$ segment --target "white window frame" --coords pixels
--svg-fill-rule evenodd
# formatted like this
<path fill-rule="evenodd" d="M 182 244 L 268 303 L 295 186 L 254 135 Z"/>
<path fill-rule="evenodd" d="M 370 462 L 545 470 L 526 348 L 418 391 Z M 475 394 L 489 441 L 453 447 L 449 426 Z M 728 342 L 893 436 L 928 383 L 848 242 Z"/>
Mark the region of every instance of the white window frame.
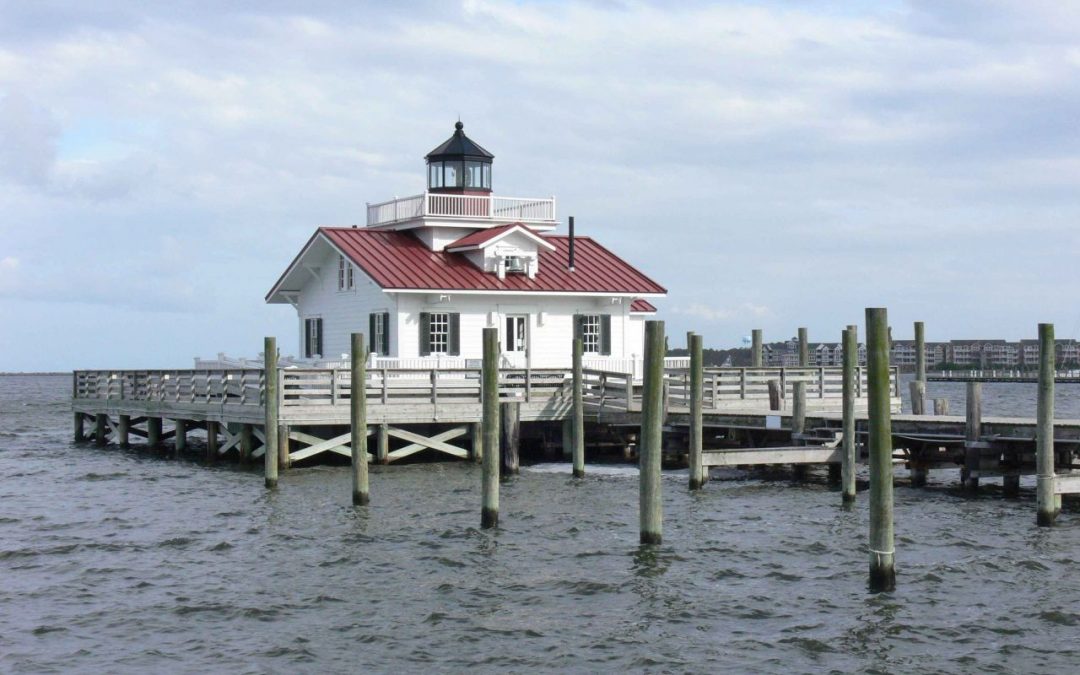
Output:
<path fill-rule="evenodd" d="M 597 314 L 588 314 L 582 315 L 581 322 L 581 336 L 583 349 L 583 353 L 596 355 L 601 353 L 602 341 L 601 333 L 602 329 L 601 316 Z"/>
<path fill-rule="evenodd" d="M 353 290 L 355 287 L 354 268 L 351 262 L 348 262 L 343 254 L 339 254 L 338 277 L 338 290 L 341 291 Z"/>
<path fill-rule="evenodd" d="M 433 312 L 429 314 L 429 348 L 431 354 L 445 354 L 449 353 L 450 341 L 450 313 L 446 312 Z"/>
<path fill-rule="evenodd" d="M 389 317 L 388 313 L 384 312 L 376 312 L 374 315 L 374 344 L 380 346 L 385 345 L 389 352 L 389 342 L 385 339 Z M 382 356 L 388 356 L 388 354 L 382 354 Z"/>

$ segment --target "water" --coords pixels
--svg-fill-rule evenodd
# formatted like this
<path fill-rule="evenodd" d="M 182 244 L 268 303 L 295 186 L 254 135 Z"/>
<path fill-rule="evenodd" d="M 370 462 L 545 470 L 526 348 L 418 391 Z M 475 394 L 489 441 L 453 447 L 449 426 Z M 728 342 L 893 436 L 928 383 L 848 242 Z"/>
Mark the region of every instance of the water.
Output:
<path fill-rule="evenodd" d="M 822 479 L 794 485 L 785 474 L 729 473 L 693 496 L 685 490 L 685 471 L 665 475 L 665 545 L 650 549 L 637 546 L 637 483 L 633 467 L 593 467 L 584 481 L 573 481 L 565 464 L 530 468 L 502 487 L 502 528 L 479 532 L 479 468 L 462 462 L 373 468 L 371 508 L 350 507 L 348 470 L 323 467 L 285 472 L 280 490 L 267 493 L 257 471 L 159 459 L 136 452 L 71 445 L 67 378 L 0 378 L 0 669 L 9 672 L 500 672 L 559 671 L 748 672 L 1072 672 L 1080 658 L 1080 510 L 1068 503 L 1057 528 L 1036 529 L 1032 484 L 1026 479 L 1021 499 L 1004 501 L 992 486 L 975 500 L 955 490 L 955 472 L 932 472 L 929 490 L 896 489 L 898 591 L 876 595 L 866 592 L 866 494 L 848 511 Z"/>
<path fill-rule="evenodd" d="M 1013 416 L 1034 418 L 1036 414 L 1037 383 L 1016 383 L 984 382 L 982 386 L 983 416 Z M 966 382 L 927 382 L 928 414 L 933 412 L 933 398 L 948 398 L 950 415 L 965 415 Z M 1060 419 L 1080 419 L 1080 383 L 1062 383 L 1055 386 L 1055 418 Z M 904 412 L 910 412 L 909 384 L 914 378 L 914 374 L 903 374 L 901 378 L 901 389 L 904 400 Z"/>

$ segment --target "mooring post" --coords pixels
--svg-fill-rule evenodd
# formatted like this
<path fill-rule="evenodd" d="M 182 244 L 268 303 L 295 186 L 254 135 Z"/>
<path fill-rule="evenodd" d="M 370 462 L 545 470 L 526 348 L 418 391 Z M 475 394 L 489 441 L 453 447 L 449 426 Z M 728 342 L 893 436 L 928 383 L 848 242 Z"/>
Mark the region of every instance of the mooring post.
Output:
<path fill-rule="evenodd" d="M 849 325 L 842 333 L 842 451 L 842 503 L 852 503 L 856 497 L 855 469 L 856 465 L 856 441 L 855 418 L 856 371 L 858 357 L 857 326 Z"/>
<path fill-rule="evenodd" d="M 389 427 L 387 423 L 383 423 L 378 425 L 377 437 L 376 456 L 377 462 L 384 465 L 389 463 Z M 478 425 L 472 425 L 474 428 Z"/>
<path fill-rule="evenodd" d="M 513 475 L 519 473 L 520 461 L 520 403 L 516 401 L 508 401 L 500 404 L 500 452 L 502 459 L 502 469 L 506 472 L 500 475 Z"/>
<path fill-rule="evenodd" d="M 573 445 L 572 454 L 572 468 L 574 477 L 583 477 L 585 473 L 584 452 L 585 443 L 584 438 L 583 382 L 583 340 L 579 337 L 573 339 L 573 357 L 572 364 L 573 408 L 571 437 Z"/>
<path fill-rule="evenodd" d="M 270 488 L 276 488 L 278 481 L 278 432 L 279 412 L 278 408 L 279 398 L 278 390 L 279 384 L 278 357 L 275 337 L 265 337 L 264 342 L 264 466 L 265 487 Z"/>
<path fill-rule="evenodd" d="M 352 504 L 357 505 L 367 505 L 370 500 L 367 451 L 367 419 L 366 370 L 367 352 L 363 334 L 353 332 L 351 336 L 351 372 L 350 405 L 352 479 Z"/>
<path fill-rule="evenodd" d="M 914 323 L 915 351 L 915 379 L 909 384 L 911 399 L 912 415 L 924 415 L 926 410 L 925 402 L 926 396 L 925 340 L 924 323 L 918 320 Z"/>
<path fill-rule="evenodd" d="M 285 470 L 291 466 L 291 459 L 290 436 L 291 428 L 289 424 L 279 424 L 278 429 L 278 467 Z"/>
<path fill-rule="evenodd" d="M 85 436 L 83 420 L 83 413 L 79 412 L 74 412 L 74 442 L 85 442 Z"/>
<path fill-rule="evenodd" d="M 1053 324 L 1046 323 L 1038 325 L 1040 348 L 1040 355 L 1038 385 L 1036 439 L 1037 505 L 1037 523 L 1040 527 L 1053 525 L 1059 510 L 1058 502 L 1055 494 L 1054 413 L 1055 341 Z"/>
<path fill-rule="evenodd" d="M 214 461 L 217 457 L 219 445 L 218 440 L 218 422 L 208 421 L 206 423 L 207 440 L 206 449 L 206 461 Z"/>
<path fill-rule="evenodd" d="M 751 367 L 761 368 L 763 364 L 763 356 L 762 329 L 752 329 L 752 336 L 751 359 Z"/>
<path fill-rule="evenodd" d="M 162 429 L 162 418 L 158 417 L 149 417 L 147 420 L 147 444 L 149 448 L 154 449 L 159 447 L 161 443 Z"/>
<path fill-rule="evenodd" d="M 867 339 L 868 415 L 870 474 L 870 571 L 869 578 L 871 591 L 887 591 L 895 588 L 895 574 L 893 520 L 892 437 L 891 431 L 889 347 L 887 312 L 885 308 L 866 308 Z"/>
<path fill-rule="evenodd" d="M 103 413 L 95 414 L 95 445 L 102 446 L 106 445 L 107 440 L 106 436 L 107 432 L 107 424 L 108 416 Z"/>
<path fill-rule="evenodd" d="M 661 467 L 662 443 L 662 428 L 664 412 L 664 321 L 648 320 L 645 327 L 645 346 L 644 375 L 641 417 L 641 435 L 639 445 L 639 477 L 640 543 L 645 544 L 660 544 L 662 540 Z"/>
<path fill-rule="evenodd" d="M 810 363 L 808 333 L 808 329 L 805 327 L 799 327 L 798 330 L 799 354 L 799 365 L 802 367 L 809 367 Z"/>
<path fill-rule="evenodd" d="M 934 414 L 937 416 L 949 415 L 949 403 L 948 399 L 942 398 L 934 398 Z"/>
<path fill-rule="evenodd" d="M 971 491 L 977 491 L 979 485 L 981 452 L 979 445 L 981 434 L 982 382 L 968 382 L 966 392 L 965 462 L 963 475 L 966 488 Z"/>
<path fill-rule="evenodd" d="M 704 485 L 703 443 L 703 340 L 701 335 L 691 333 L 688 340 L 690 361 L 690 404 L 689 447 L 689 490 L 699 490 Z"/>
<path fill-rule="evenodd" d="M 187 448 L 187 437 L 188 425 L 186 420 L 180 419 L 174 419 L 174 456 L 178 458 Z"/>
<path fill-rule="evenodd" d="M 250 462 L 252 453 L 254 450 L 254 426 L 249 423 L 242 423 L 240 429 L 239 454 L 241 462 L 245 464 Z"/>
<path fill-rule="evenodd" d="M 804 439 L 806 424 L 806 382 L 800 380 L 792 384 L 793 396 L 790 425 L 793 445 L 805 445 Z M 794 464 L 793 469 L 794 477 L 799 480 L 805 479 L 809 468 L 804 464 Z"/>
<path fill-rule="evenodd" d="M 483 441 L 482 506 L 481 529 L 497 527 L 499 514 L 499 480 L 500 476 L 499 435 L 500 427 L 499 412 L 499 348 L 497 328 L 483 328 L 482 393 L 482 433 Z"/>
<path fill-rule="evenodd" d="M 118 441 L 120 448 L 129 448 L 130 430 L 130 415 L 119 415 L 117 429 Z"/>

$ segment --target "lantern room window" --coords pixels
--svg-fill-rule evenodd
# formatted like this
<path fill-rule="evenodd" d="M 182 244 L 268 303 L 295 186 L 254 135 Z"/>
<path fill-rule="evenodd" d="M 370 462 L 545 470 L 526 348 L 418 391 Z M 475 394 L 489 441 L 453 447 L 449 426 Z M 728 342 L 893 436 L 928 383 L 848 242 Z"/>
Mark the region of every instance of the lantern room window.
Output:
<path fill-rule="evenodd" d="M 493 156 L 466 136 L 461 122 L 456 122 L 453 136 L 426 156 L 428 167 L 428 189 L 446 193 L 467 193 L 472 194 L 478 191 L 490 192 L 492 182 L 491 167 Z"/>

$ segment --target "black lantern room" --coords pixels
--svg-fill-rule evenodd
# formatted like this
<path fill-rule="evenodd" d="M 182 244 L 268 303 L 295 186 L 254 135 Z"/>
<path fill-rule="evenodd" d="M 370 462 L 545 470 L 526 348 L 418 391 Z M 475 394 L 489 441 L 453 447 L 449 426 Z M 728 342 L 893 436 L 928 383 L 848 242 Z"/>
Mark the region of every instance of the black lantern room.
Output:
<path fill-rule="evenodd" d="M 486 194 L 491 192 L 491 171 L 493 155 L 467 137 L 463 131 L 463 123 L 459 121 L 455 124 L 455 132 L 448 140 L 426 155 L 428 170 L 428 191 L 439 193 L 472 194 Z"/>

